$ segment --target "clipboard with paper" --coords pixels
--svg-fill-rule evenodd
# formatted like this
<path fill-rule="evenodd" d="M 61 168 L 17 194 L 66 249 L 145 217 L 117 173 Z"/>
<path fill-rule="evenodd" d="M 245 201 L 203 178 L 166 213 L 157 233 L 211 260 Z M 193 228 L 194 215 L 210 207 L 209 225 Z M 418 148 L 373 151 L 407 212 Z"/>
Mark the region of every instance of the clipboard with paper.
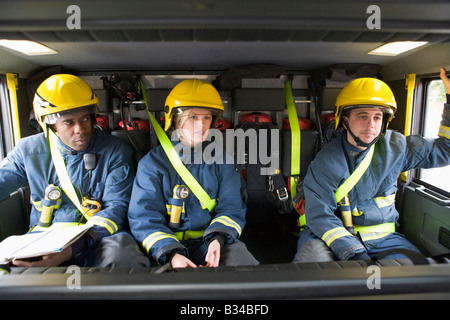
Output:
<path fill-rule="evenodd" d="M 11 236 L 3 240 L 0 244 L 0 264 L 6 264 L 13 260 L 32 258 L 59 252 L 69 246 L 77 240 L 93 226 L 88 224 L 86 225 L 81 225 L 64 228 L 52 229 L 50 227 L 47 231 L 39 232 L 33 232 L 22 235 Z"/>

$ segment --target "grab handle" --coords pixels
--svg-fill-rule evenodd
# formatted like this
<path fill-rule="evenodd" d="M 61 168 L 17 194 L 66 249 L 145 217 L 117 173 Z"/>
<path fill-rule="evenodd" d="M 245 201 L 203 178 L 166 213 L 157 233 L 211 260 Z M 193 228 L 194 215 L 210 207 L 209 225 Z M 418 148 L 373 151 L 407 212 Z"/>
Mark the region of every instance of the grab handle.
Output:
<path fill-rule="evenodd" d="M 417 188 L 416 186 L 416 191 L 421 195 L 430 200 L 441 206 L 450 206 L 450 199 L 434 191 L 423 186 L 418 186 Z"/>

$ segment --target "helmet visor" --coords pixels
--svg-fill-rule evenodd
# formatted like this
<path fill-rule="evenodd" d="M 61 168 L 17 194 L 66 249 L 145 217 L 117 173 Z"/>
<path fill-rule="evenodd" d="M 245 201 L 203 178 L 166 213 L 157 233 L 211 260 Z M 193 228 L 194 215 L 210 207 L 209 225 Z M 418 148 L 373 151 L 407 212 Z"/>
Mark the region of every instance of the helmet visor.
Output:
<path fill-rule="evenodd" d="M 394 111 L 390 107 L 379 105 L 349 105 L 351 106 L 347 106 L 343 107 L 342 111 L 342 115 L 345 115 L 352 110 L 364 108 L 371 108 L 380 109 L 384 114 L 388 114 L 391 118 L 394 114 Z"/>
<path fill-rule="evenodd" d="M 90 105 L 88 106 L 82 107 L 68 110 L 66 111 L 54 113 L 45 116 L 44 118 L 44 122 L 51 125 L 56 123 L 59 118 L 63 115 L 66 115 L 74 113 L 78 113 L 86 110 L 86 114 L 94 114 L 96 113 L 97 105 Z"/>

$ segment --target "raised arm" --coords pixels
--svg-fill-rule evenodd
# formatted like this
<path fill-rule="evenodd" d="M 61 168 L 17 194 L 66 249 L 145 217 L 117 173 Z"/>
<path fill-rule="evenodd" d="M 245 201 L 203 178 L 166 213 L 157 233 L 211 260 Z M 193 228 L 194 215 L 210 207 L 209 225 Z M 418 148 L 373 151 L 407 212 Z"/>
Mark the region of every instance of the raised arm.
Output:
<path fill-rule="evenodd" d="M 440 78 L 441 78 L 446 89 L 447 94 L 450 94 L 450 80 L 447 76 L 445 68 L 441 68 L 440 71 Z"/>

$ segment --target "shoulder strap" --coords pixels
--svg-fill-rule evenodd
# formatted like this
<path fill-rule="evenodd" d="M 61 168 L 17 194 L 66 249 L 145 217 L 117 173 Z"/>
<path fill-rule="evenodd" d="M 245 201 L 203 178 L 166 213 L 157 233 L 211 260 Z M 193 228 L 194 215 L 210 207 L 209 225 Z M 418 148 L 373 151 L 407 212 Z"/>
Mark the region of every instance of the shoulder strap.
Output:
<path fill-rule="evenodd" d="M 362 176 L 369 166 L 371 162 L 374 151 L 375 145 L 372 145 L 362 161 L 348 178 L 344 182 L 341 186 L 339 186 L 335 194 L 336 202 L 339 203 L 348 193 L 358 182 Z"/>
<path fill-rule="evenodd" d="M 141 81 L 139 81 L 139 86 L 144 99 L 151 122 L 157 136 L 160 142 L 162 147 L 174 168 L 195 195 L 199 200 L 203 206 L 205 206 L 212 213 L 216 204 L 215 200 L 212 200 L 206 192 L 185 166 L 182 162 L 177 153 L 170 140 L 161 127 L 155 118 L 148 109 L 146 89 Z"/>
<path fill-rule="evenodd" d="M 298 180 L 298 177 L 300 173 L 300 161 L 301 139 L 301 133 L 298 119 L 292 92 L 291 85 L 291 80 L 288 80 L 284 85 L 286 105 L 288 111 L 288 115 L 291 132 L 291 172 L 290 187 L 292 200 L 295 197 Z"/>
<path fill-rule="evenodd" d="M 49 142 L 52 159 L 59 179 L 63 190 L 69 198 L 77 208 L 85 217 L 87 220 L 91 217 L 83 214 L 84 211 L 79 200 L 69 176 L 66 167 L 64 160 L 57 147 L 58 139 L 56 135 L 52 129 L 48 129 Z"/>

